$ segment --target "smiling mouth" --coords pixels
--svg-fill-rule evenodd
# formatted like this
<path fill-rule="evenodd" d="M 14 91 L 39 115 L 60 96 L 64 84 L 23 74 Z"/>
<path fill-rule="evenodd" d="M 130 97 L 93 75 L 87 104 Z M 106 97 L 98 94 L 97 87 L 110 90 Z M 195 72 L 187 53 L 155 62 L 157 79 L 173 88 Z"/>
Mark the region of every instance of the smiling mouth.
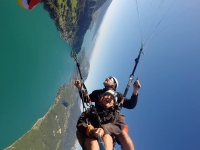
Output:
<path fill-rule="evenodd" d="M 110 103 L 108 98 L 107 100 L 106 98 L 105 102 L 108 103 Z"/>

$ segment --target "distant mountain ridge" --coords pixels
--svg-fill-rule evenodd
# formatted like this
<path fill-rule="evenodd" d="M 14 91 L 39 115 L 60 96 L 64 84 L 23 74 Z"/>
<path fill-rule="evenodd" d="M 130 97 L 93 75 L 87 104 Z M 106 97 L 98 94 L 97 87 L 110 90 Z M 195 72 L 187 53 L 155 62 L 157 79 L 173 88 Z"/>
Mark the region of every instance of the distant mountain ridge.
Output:
<path fill-rule="evenodd" d="M 92 21 L 92 17 L 95 12 L 106 2 L 111 0 L 73 0 L 75 1 L 67 0 L 63 1 L 55 0 L 41 0 L 44 5 L 44 9 L 48 11 L 50 15 L 50 16 L 54 21 L 56 25 L 57 29 L 60 33 L 62 39 L 67 41 L 71 46 L 73 51 L 77 53 L 79 53 L 83 42 L 84 36 L 90 25 Z"/>
<path fill-rule="evenodd" d="M 97 33 L 97 32 L 99 29 L 101 25 L 107 11 L 112 2 L 112 0 L 108 0 L 101 6 L 103 7 L 99 8 L 99 12 L 98 16 L 95 21 L 96 25 L 96 28 L 95 29 L 93 39 L 94 37 Z"/>

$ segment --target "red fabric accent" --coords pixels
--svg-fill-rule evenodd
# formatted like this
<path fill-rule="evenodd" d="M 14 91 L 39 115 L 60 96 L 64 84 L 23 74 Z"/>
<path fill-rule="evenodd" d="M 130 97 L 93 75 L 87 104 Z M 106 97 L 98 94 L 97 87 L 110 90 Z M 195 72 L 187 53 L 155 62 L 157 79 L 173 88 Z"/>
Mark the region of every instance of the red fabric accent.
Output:
<path fill-rule="evenodd" d="M 122 129 L 128 133 L 128 125 L 125 125 L 124 129 Z"/>
<path fill-rule="evenodd" d="M 28 9 L 30 10 L 34 8 L 32 7 L 34 7 L 40 2 L 42 1 L 40 0 L 30 0 L 29 7 Z"/>
<path fill-rule="evenodd" d="M 103 98 L 102 96 L 99 100 L 101 102 Z"/>

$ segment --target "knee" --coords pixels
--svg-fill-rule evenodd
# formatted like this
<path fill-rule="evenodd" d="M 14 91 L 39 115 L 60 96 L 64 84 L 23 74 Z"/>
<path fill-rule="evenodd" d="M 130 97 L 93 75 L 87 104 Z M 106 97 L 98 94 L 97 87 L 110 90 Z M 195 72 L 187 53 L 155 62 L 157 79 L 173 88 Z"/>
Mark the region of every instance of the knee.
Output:
<path fill-rule="evenodd" d="M 123 130 L 120 135 L 119 135 L 116 137 L 118 141 L 122 148 L 122 150 L 134 150 L 134 145 L 130 137 L 127 132 Z"/>
<path fill-rule="evenodd" d="M 97 140 L 93 138 L 87 138 L 84 143 L 84 148 L 88 150 L 99 150 L 99 146 Z"/>
<path fill-rule="evenodd" d="M 113 150 L 113 146 L 114 148 L 113 143 L 113 138 L 108 134 L 107 134 L 103 136 L 102 139 L 104 143 L 105 149 L 108 150 Z"/>
<path fill-rule="evenodd" d="M 109 144 L 113 143 L 113 141 L 112 137 L 108 134 L 107 134 L 103 136 L 102 139 L 103 140 L 105 144 Z"/>
<path fill-rule="evenodd" d="M 123 130 L 122 130 L 121 134 L 120 134 L 117 136 L 116 137 L 119 142 L 119 143 L 123 143 L 128 140 L 130 139 L 130 138 L 127 132 Z"/>
<path fill-rule="evenodd" d="M 80 145 L 83 147 L 84 137 L 77 129 L 76 134 L 76 136 L 78 140 Z"/>
<path fill-rule="evenodd" d="M 128 133 L 124 130 L 122 130 L 122 132 L 117 136 L 122 137 L 129 137 Z"/>
<path fill-rule="evenodd" d="M 123 137 L 129 137 L 128 133 L 124 130 L 123 129 L 120 135 Z"/>

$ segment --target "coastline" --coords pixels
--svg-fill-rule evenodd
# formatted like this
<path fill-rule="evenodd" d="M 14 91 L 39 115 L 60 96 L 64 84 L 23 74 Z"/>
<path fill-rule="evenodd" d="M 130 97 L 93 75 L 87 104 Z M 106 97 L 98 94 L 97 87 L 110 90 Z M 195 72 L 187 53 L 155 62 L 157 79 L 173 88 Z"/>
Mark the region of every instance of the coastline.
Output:
<path fill-rule="evenodd" d="M 60 150 L 64 147 L 68 149 L 76 149 L 77 143 L 76 137 L 74 137 L 75 133 L 71 134 L 70 129 L 71 129 L 70 125 L 76 128 L 76 124 L 71 124 L 71 120 L 77 120 L 72 118 L 75 114 L 80 115 L 81 113 L 80 106 L 78 106 L 78 101 L 79 95 L 76 88 L 74 86 L 74 80 L 79 79 L 79 75 L 76 70 L 72 75 L 68 84 L 66 85 L 61 85 L 58 91 L 53 104 L 44 115 L 43 117 L 39 118 L 31 128 L 19 138 L 9 146 L 3 149 L 8 150 L 16 150 L 39 149 L 46 149 L 48 150 L 53 149 Z M 85 64 L 81 66 L 81 68 L 85 79 L 87 78 L 89 71 L 89 67 L 90 65 L 87 57 L 85 60 L 85 53 L 83 49 L 84 56 L 80 55 L 80 64 Z M 87 20 L 84 26 L 85 33 L 86 32 L 90 23 Z M 80 35 L 84 37 L 83 31 L 82 29 Z M 81 40 L 78 40 L 80 45 L 82 45 Z M 85 16 L 87 14 L 90 9 L 85 12 Z M 59 30 L 58 30 L 61 34 L 63 33 Z M 77 39 L 71 41 L 76 41 L 77 43 Z M 51 19 L 53 19 L 50 14 Z M 82 41 L 84 39 L 81 37 Z M 67 145 L 68 147 L 64 146 Z M 75 33 L 77 32 L 72 32 Z"/>
<path fill-rule="evenodd" d="M 84 39 L 84 36 L 88 29 L 92 29 L 91 28 L 96 18 L 98 13 L 94 13 L 107 1 L 105 0 L 92 1 L 90 0 L 83 0 L 81 1 L 75 0 L 72 2 L 68 0 L 64 2 L 56 0 L 54 1 L 48 0 L 44 0 L 42 1 L 44 9 L 49 13 L 51 19 L 53 19 L 58 31 L 60 32 L 60 36 L 62 40 L 66 40 L 68 44 L 72 47 L 72 51 L 76 52 L 77 54 L 81 51 L 81 47 Z"/>
<path fill-rule="evenodd" d="M 8 147 L 4 149 L 7 150 L 19 150 L 36 149 L 45 149 L 49 150 L 50 149 L 54 149 L 61 150 L 63 145 L 64 141 L 63 141 L 65 133 L 69 125 L 68 121 L 71 115 L 71 111 L 73 107 L 76 107 L 76 104 L 78 100 L 79 95 L 76 88 L 75 88 L 73 84 L 75 79 L 77 78 L 77 73 L 75 72 L 72 76 L 68 84 L 66 85 L 61 85 L 57 93 L 54 103 L 49 109 L 47 113 L 41 118 L 39 118 L 32 128 L 28 131 L 21 137 L 11 145 Z M 76 139 L 74 139 L 73 146 L 75 142 L 76 144 Z M 79 115 L 80 115 L 79 111 L 77 111 Z"/>
<path fill-rule="evenodd" d="M 78 91 L 74 85 L 75 80 L 80 78 L 78 70 L 75 70 L 70 79 L 67 85 L 62 84 L 59 89 L 55 98 L 54 103 L 43 117 L 38 119 L 31 129 L 28 131 L 12 144 L 4 150 L 20 150 L 35 149 L 37 150 L 42 148 L 44 150 L 59 150 L 68 149 L 75 150 L 78 145 L 75 132 L 76 130 L 76 123 L 81 113 L 80 103 L 78 103 L 79 95 Z M 83 76 L 86 80 L 88 75 L 90 66 L 85 50 L 83 49 L 80 54 L 79 58 L 80 68 Z"/>

